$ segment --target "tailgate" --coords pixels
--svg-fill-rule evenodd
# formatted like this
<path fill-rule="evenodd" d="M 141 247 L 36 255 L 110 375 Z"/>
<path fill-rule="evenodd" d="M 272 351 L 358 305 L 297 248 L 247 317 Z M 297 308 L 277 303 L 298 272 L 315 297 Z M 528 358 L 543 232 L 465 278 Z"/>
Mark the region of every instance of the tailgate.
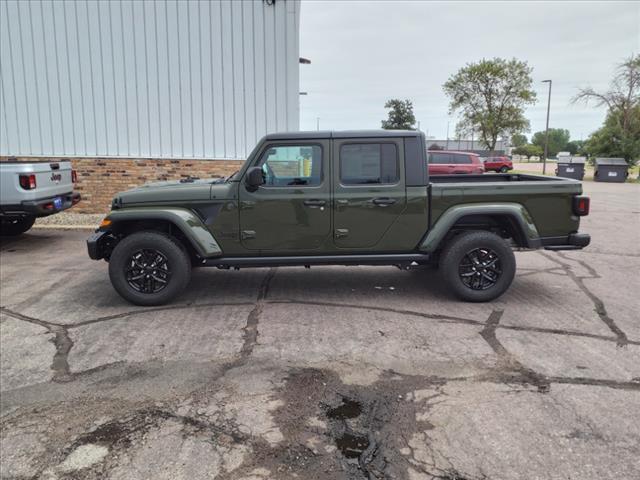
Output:
<path fill-rule="evenodd" d="M 23 163 L 14 163 L 12 169 L 14 173 L 12 181 L 21 200 L 35 200 L 67 194 L 73 191 L 72 172 L 71 162 L 65 161 L 60 162 L 45 162 Z M 36 189 L 24 190 L 19 184 L 19 175 L 35 174 L 36 178 Z"/>

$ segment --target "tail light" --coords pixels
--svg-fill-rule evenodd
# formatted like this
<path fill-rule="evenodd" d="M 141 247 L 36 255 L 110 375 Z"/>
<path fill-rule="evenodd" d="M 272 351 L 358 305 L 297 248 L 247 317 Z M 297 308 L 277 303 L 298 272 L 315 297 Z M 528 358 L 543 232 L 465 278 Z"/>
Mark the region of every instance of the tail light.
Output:
<path fill-rule="evenodd" d="M 590 198 L 587 196 L 575 196 L 573 199 L 573 209 L 574 213 L 578 216 L 585 216 L 589 214 L 590 206 Z"/>
<path fill-rule="evenodd" d="M 77 171 L 74 169 L 72 169 L 71 173 L 71 177 L 72 183 L 77 183 Z"/>
<path fill-rule="evenodd" d="M 36 188 L 36 177 L 33 173 L 29 175 L 19 175 L 19 183 L 22 188 L 26 190 L 31 190 Z"/>

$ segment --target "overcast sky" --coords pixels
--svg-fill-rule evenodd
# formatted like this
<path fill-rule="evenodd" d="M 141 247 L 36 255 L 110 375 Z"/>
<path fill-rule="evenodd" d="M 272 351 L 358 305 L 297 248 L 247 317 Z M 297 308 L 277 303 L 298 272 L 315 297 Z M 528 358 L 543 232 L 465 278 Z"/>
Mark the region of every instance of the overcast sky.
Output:
<path fill-rule="evenodd" d="M 525 111 L 533 132 L 545 129 L 547 86 L 539 81 L 553 79 L 550 127 L 570 129 L 572 139 L 585 138 L 601 125 L 606 110 L 569 104 L 579 86 L 590 85 L 597 89 L 606 89 L 616 65 L 633 53 L 640 53 L 640 2 L 456 2 L 398 1 L 326 1 L 302 0 L 300 38 L 300 55 L 311 60 L 311 65 L 300 65 L 300 89 L 309 93 L 301 98 L 301 130 L 316 130 L 316 117 L 320 117 L 320 129 L 380 128 L 380 121 L 387 116 L 383 107 L 386 98 L 410 98 L 422 130 L 439 138 L 446 138 L 448 102 L 441 85 L 466 63 L 494 57 L 515 58 L 526 61 L 533 67 L 534 87 L 538 94 L 538 102 Z M 451 137 L 456 119 L 451 117 Z"/>

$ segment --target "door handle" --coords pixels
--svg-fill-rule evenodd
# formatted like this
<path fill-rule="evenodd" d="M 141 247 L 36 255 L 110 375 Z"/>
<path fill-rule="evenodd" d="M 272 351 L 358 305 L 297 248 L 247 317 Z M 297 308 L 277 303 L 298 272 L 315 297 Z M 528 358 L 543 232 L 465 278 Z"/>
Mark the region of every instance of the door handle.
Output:
<path fill-rule="evenodd" d="M 326 202 L 325 200 L 314 199 L 304 200 L 303 204 L 312 208 L 321 207 L 325 206 Z"/>
<path fill-rule="evenodd" d="M 373 204 L 379 206 L 384 207 L 392 205 L 396 203 L 396 200 L 391 198 L 385 197 L 378 197 L 380 198 L 375 198 L 372 200 Z"/>

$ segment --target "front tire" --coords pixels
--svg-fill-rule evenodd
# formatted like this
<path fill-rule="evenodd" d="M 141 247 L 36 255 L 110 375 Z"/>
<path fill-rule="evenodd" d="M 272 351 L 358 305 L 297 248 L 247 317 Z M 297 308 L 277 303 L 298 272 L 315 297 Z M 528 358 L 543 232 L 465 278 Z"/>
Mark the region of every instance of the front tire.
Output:
<path fill-rule="evenodd" d="M 507 173 L 509 170 L 510 169 L 506 166 L 504 166 L 500 168 L 500 172 L 503 173 Z"/>
<path fill-rule="evenodd" d="M 2 218 L 0 221 L 0 236 L 16 236 L 26 232 L 34 225 L 35 221 L 35 216 L 24 216 L 22 217 L 16 217 Z"/>
<path fill-rule="evenodd" d="M 162 305 L 170 301 L 186 287 L 190 279 L 191 273 L 191 261 L 184 247 L 174 238 L 159 232 L 151 231 L 142 231 L 127 236 L 116 245 L 110 257 L 109 268 L 109 274 L 112 285 L 121 297 L 134 304 L 144 306 Z"/>
<path fill-rule="evenodd" d="M 515 275 L 516 265 L 515 256 L 511 248 L 506 241 L 497 235 L 486 231 L 471 231 L 459 235 L 453 238 L 445 248 L 442 254 L 440 264 L 444 282 L 454 295 L 463 300 L 473 302 L 484 302 L 493 300 L 503 294 L 511 284 Z"/>

